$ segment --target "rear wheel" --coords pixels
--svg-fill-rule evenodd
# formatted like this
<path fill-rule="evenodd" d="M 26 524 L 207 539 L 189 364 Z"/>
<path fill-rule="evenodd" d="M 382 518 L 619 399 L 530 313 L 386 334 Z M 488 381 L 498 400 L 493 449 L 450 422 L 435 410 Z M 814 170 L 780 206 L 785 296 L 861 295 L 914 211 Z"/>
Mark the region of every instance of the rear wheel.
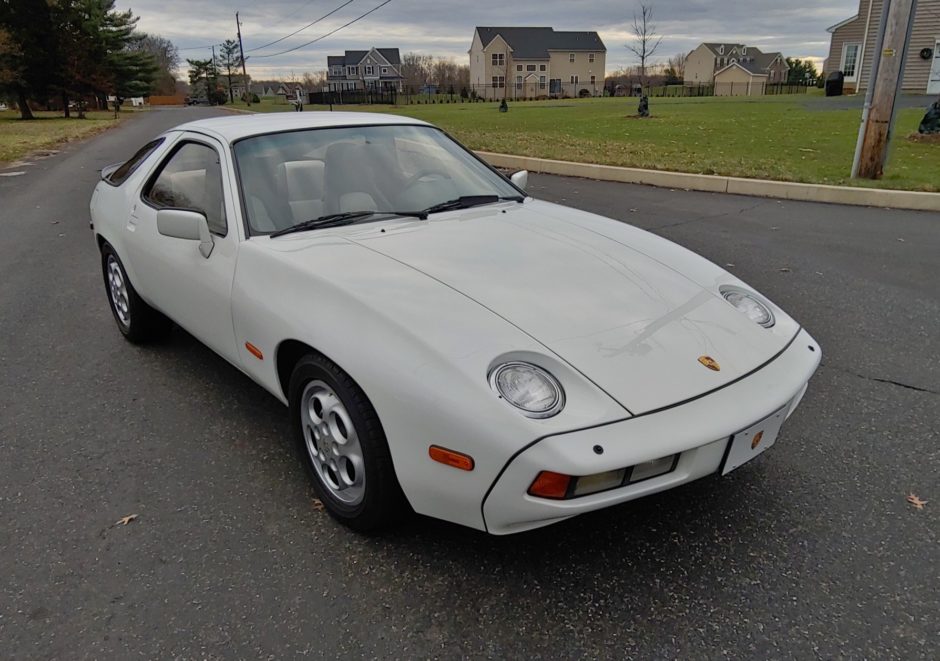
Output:
<path fill-rule="evenodd" d="M 376 412 L 362 390 L 342 369 L 321 354 L 311 353 L 300 360 L 293 370 L 289 388 L 290 408 L 294 437 L 300 454 L 311 475 L 316 493 L 329 513 L 340 522 L 358 531 L 366 532 L 388 527 L 409 510 L 394 471 L 386 439 Z"/>
<path fill-rule="evenodd" d="M 101 251 L 104 282 L 110 306 L 119 330 L 130 342 L 139 343 L 154 340 L 166 335 L 172 326 L 169 319 L 143 301 L 132 286 L 120 259 L 110 244 L 104 243 Z"/>

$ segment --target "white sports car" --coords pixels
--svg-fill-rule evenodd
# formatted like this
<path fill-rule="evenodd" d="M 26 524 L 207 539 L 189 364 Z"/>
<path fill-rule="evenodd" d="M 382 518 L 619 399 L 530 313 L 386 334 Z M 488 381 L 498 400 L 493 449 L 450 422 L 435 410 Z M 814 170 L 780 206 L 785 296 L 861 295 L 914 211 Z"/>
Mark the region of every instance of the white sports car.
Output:
<path fill-rule="evenodd" d="M 782 423 L 796 407 L 821 359 L 818 345 L 796 321 L 733 275 L 677 245 L 624 223 L 526 197 L 526 172 L 506 178 L 435 127 L 413 119 L 375 114 L 317 112 L 300 114 L 233 116 L 184 124 L 154 139 L 125 163 L 104 169 L 91 201 L 92 226 L 100 251 L 106 292 L 119 330 L 132 342 L 154 339 L 179 324 L 287 405 L 296 441 L 320 499 L 335 518 L 361 531 L 387 525 L 408 509 L 496 534 L 527 530 L 737 468 L 774 444 Z"/>

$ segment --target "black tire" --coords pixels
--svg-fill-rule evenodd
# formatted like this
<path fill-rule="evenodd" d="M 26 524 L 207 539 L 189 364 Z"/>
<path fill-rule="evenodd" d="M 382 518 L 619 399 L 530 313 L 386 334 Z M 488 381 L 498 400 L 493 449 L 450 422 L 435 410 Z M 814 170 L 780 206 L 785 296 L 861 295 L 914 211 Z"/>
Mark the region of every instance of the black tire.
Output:
<path fill-rule="evenodd" d="M 386 438 L 377 414 L 363 391 L 348 374 L 322 354 L 310 352 L 294 366 L 289 385 L 289 399 L 292 430 L 297 451 L 311 477 L 316 494 L 329 514 L 339 522 L 359 532 L 373 532 L 392 527 L 399 522 L 410 512 L 410 508 L 397 480 Z M 340 500 L 320 475 L 308 449 L 304 418 L 301 411 L 303 395 L 308 385 L 315 382 L 326 384 L 339 399 L 355 430 L 361 450 L 364 468 L 364 492 L 359 503 L 349 504 Z"/>
<path fill-rule="evenodd" d="M 144 343 L 160 339 L 166 336 L 172 328 L 172 322 L 164 315 L 151 307 L 140 298 L 129 279 L 118 255 L 111 245 L 105 241 L 101 249 L 103 279 L 110 308 L 118 328 L 126 339 L 134 343 Z M 110 280 L 112 265 L 118 269 L 123 284 L 126 301 L 115 292 Z M 115 296 L 121 297 L 121 303 L 115 302 Z"/>

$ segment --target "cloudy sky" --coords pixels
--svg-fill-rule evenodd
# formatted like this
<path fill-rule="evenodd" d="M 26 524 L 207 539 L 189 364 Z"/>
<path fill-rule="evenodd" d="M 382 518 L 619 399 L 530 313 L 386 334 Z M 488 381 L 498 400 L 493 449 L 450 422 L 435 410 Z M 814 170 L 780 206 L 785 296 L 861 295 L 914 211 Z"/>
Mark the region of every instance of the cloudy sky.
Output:
<path fill-rule="evenodd" d="M 117 0 L 119 8 L 130 9 L 140 17 L 139 29 L 169 38 L 180 48 L 182 57 L 207 57 L 210 51 L 203 47 L 235 36 L 235 11 L 240 11 L 249 72 L 254 78 L 287 77 L 325 68 L 327 54 L 376 46 L 452 57 L 461 62 L 465 61 L 475 25 L 546 25 L 562 30 L 597 30 L 607 46 L 607 70 L 635 64 L 624 45 L 629 39 L 634 3 L 622 0 L 520 0 L 392 0 L 361 20 L 313 44 L 282 55 L 276 54 L 322 36 L 378 6 L 384 0 L 217 0 L 211 3 L 189 0 Z M 746 2 L 703 0 L 646 0 L 654 5 L 656 31 L 665 37 L 655 59 L 690 50 L 703 41 L 743 42 L 767 50 L 780 50 L 787 56 L 821 60 L 827 55 L 829 36 L 825 28 L 856 13 L 859 0 L 830 0 L 823 5 L 815 0 L 750 0 Z M 295 35 L 271 46 L 264 47 L 345 4 L 335 13 Z"/>

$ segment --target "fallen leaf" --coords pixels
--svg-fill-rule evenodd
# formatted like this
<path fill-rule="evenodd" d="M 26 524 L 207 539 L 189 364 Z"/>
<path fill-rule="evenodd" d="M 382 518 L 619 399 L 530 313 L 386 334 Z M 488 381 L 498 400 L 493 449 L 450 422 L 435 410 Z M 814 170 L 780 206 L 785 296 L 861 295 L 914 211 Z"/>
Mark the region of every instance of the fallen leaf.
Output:
<path fill-rule="evenodd" d="M 139 515 L 137 514 L 132 514 L 125 516 L 118 520 L 114 525 L 119 525 L 126 526 L 131 522 L 137 519 Z"/>
<path fill-rule="evenodd" d="M 911 504 L 918 510 L 922 510 L 928 501 L 920 499 L 917 495 L 911 493 L 907 496 L 906 500 Z"/>
<path fill-rule="evenodd" d="M 790 268 L 786 267 L 783 267 L 778 270 L 781 272 L 786 273 L 790 272 Z"/>
<path fill-rule="evenodd" d="M 735 264 L 731 263 L 726 263 L 725 266 L 731 268 L 735 267 Z"/>
<path fill-rule="evenodd" d="M 313 499 L 313 502 L 312 502 L 314 510 L 318 511 L 322 511 L 326 508 L 325 507 L 321 500 L 317 499 Z"/>
<path fill-rule="evenodd" d="M 905 239 L 899 237 L 898 239 L 897 237 L 897 241 L 900 242 L 905 242 Z"/>

